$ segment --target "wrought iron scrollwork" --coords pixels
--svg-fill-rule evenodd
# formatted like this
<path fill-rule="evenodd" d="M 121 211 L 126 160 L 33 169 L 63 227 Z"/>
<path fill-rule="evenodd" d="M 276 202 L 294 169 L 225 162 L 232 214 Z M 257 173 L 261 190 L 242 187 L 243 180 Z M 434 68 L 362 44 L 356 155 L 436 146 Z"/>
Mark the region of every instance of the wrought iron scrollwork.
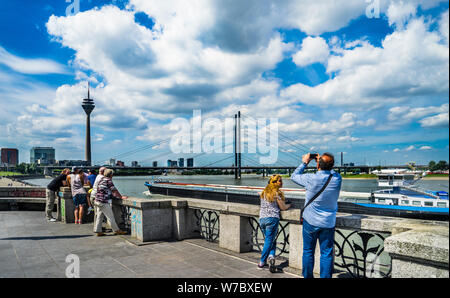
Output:
<path fill-rule="evenodd" d="M 276 256 L 280 256 L 280 255 L 289 253 L 289 235 L 288 230 L 289 222 L 284 223 L 280 222 L 275 240 L 277 245 Z M 257 251 L 262 252 L 264 245 L 265 238 L 265 234 L 262 230 L 260 225 L 257 219 L 250 217 L 249 222 L 252 229 L 252 243 L 253 247 L 257 249 Z"/>
<path fill-rule="evenodd" d="M 131 208 L 128 206 L 121 206 L 122 214 L 121 212 L 122 217 L 122 221 L 123 229 L 126 231 L 130 232 L 131 230 Z"/>
<path fill-rule="evenodd" d="M 384 250 L 383 242 L 385 238 L 381 234 L 357 231 L 350 232 L 346 237 L 341 231 L 336 230 L 335 236 L 339 236 L 336 238 L 342 238 L 342 241 L 337 241 L 335 237 L 335 266 L 345 270 L 353 277 L 361 278 L 374 277 L 390 277 L 391 271 L 392 270 L 390 256 L 386 253 L 383 254 Z M 337 258 L 340 262 L 336 260 Z"/>
<path fill-rule="evenodd" d="M 219 216 L 218 212 L 207 210 L 196 209 L 194 214 L 197 220 L 197 225 L 200 229 L 200 234 L 206 241 L 210 242 L 214 242 L 218 241 L 219 235 Z"/>

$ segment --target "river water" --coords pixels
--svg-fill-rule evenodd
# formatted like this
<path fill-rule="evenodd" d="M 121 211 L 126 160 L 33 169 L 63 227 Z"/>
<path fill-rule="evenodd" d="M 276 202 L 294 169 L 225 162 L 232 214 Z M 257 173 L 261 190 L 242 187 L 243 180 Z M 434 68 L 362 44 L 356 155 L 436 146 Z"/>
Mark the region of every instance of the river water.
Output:
<path fill-rule="evenodd" d="M 237 185 L 256 186 L 265 186 L 269 178 L 264 178 L 260 175 L 249 174 L 243 175 L 241 180 L 235 180 L 233 175 L 197 175 L 193 176 L 181 175 L 170 175 L 162 177 L 165 180 L 169 180 L 173 182 L 212 184 Z M 151 182 L 152 176 L 117 176 L 113 178 L 114 184 L 123 195 L 134 197 L 145 198 L 143 192 L 147 190 L 144 184 L 146 181 Z M 342 191 L 351 192 L 359 192 L 368 193 L 378 189 L 377 183 L 377 179 L 357 179 L 352 178 L 348 179 L 343 179 Z M 417 182 L 417 185 L 427 190 L 444 191 L 449 191 L 449 180 L 436 180 L 426 179 Z M 42 186 L 46 186 L 52 179 L 34 179 L 28 180 L 30 183 Z M 290 188 L 300 188 L 297 184 L 293 183 L 289 178 L 283 178 L 283 187 Z M 154 176 L 155 179 L 160 176 Z"/>

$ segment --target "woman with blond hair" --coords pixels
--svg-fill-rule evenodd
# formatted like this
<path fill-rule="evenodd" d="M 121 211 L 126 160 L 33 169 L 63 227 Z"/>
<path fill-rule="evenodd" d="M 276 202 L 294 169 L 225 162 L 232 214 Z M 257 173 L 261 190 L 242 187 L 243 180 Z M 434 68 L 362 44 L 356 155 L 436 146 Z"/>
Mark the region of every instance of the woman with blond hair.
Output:
<path fill-rule="evenodd" d="M 282 179 L 280 175 L 273 175 L 261 195 L 260 222 L 260 226 L 265 238 L 265 240 L 260 261 L 257 268 L 263 269 L 269 262 L 269 269 L 273 274 L 276 270 L 275 265 L 276 239 L 280 217 L 280 210 L 285 210 L 289 209 L 291 205 L 285 203 L 285 198 L 283 193 L 280 189 L 282 186 Z"/>

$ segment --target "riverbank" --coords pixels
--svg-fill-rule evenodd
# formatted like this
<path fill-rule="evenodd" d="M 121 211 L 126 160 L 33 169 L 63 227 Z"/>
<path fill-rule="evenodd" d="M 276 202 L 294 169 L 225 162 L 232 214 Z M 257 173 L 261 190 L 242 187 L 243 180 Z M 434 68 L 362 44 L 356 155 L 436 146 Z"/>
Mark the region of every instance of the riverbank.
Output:
<path fill-rule="evenodd" d="M 30 186 L 34 186 L 33 184 L 26 182 L 20 180 L 15 178 L 11 178 L 1 177 L 0 175 L 0 187 L 19 187 Z"/>

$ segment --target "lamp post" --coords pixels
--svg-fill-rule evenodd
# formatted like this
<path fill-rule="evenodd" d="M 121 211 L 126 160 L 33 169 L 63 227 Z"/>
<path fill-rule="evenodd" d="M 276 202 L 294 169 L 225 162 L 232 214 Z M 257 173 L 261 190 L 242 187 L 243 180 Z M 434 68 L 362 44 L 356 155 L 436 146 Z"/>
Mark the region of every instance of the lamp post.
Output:
<path fill-rule="evenodd" d="M 90 98 L 90 86 L 88 82 L 88 97 L 84 99 L 83 98 L 82 106 L 87 116 L 86 119 L 86 139 L 85 156 L 87 163 L 88 166 L 91 166 L 91 147 L 90 126 L 90 115 L 92 111 L 93 111 L 95 107 L 94 100 Z"/>

